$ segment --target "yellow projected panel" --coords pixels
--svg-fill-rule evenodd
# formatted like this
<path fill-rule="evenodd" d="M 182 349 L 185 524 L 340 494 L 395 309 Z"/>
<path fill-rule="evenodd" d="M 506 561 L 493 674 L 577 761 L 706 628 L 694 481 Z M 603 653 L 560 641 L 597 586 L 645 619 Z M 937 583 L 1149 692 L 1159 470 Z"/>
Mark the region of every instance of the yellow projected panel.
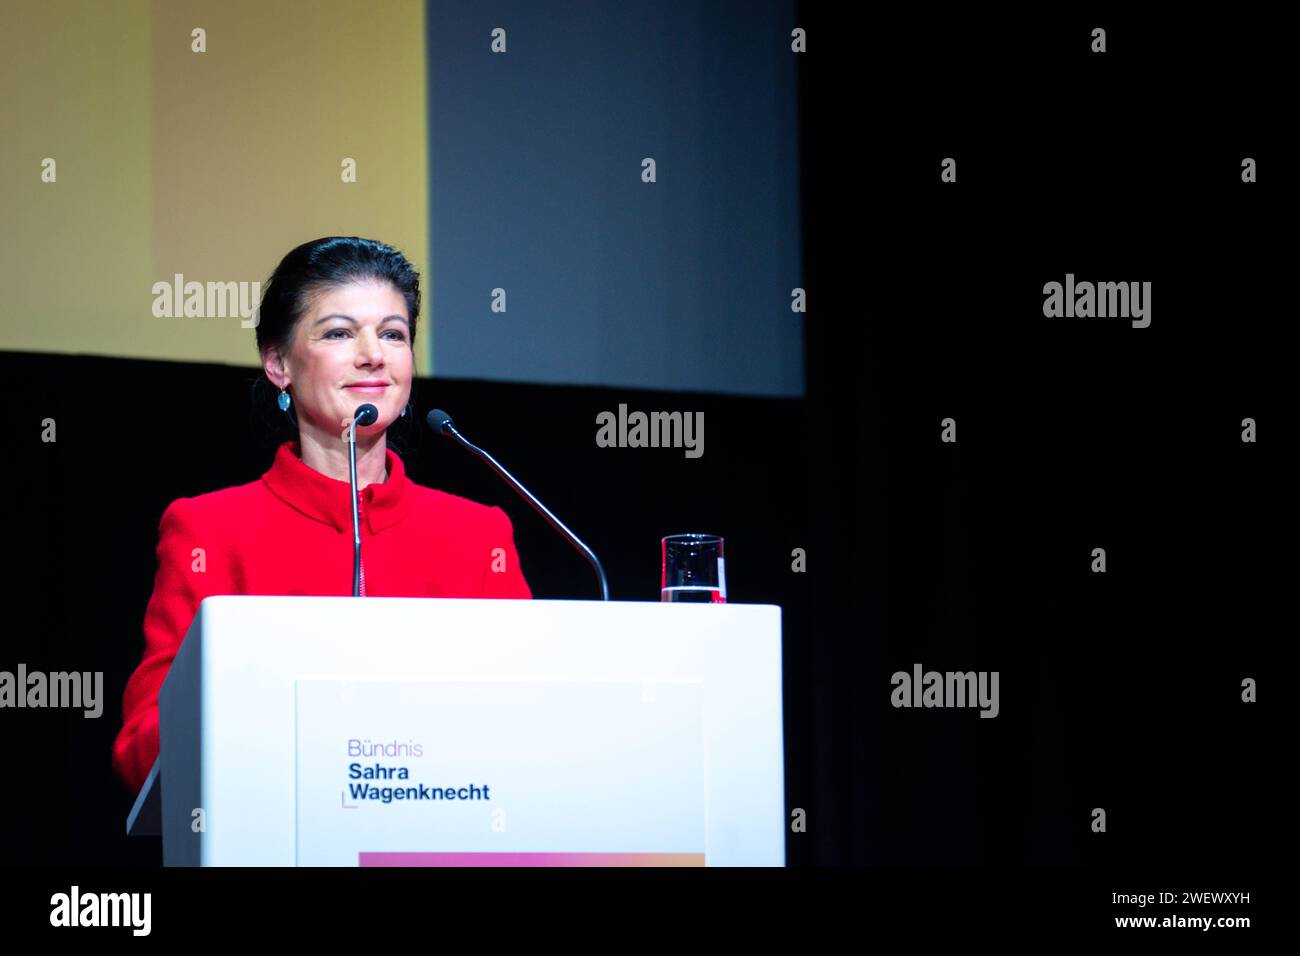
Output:
<path fill-rule="evenodd" d="M 141 2 L 92 5 L 61 0 L 6 0 L 0 4 L 0 283 L 0 348 L 62 352 L 135 353 L 157 344 L 161 324 L 148 321 L 152 274 L 149 6 Z M 42 163 L 52 159 L 55 182 L 42 182 Z"/>
<path fill-rule="evenodd" d="M 5 230 L 0 231 L 0 276 L 7 290 L 0 348 L 258 365 L 253 330 L 232 303 L 205 317 L 157 317 L 156 282 L 245 283 L 263 283 L 282 255 L 298 243 L 324 235 L 362 235 L 388 242 L 405 252 L 428 283 L 428 196 L 423 4 L 418 0 L 384 2 L 241 0 L 82 3 L 5 0 L 0 42 L 4 90 L 13 107 L 0 115 Z M 55 159 L 58 182 L 42 182 L 42 160 Z M 421 354 L 428 355 L 428 323 L 421 323 Z M 355 162 L 355 182 L 344 182 L 345 161 Z"/>

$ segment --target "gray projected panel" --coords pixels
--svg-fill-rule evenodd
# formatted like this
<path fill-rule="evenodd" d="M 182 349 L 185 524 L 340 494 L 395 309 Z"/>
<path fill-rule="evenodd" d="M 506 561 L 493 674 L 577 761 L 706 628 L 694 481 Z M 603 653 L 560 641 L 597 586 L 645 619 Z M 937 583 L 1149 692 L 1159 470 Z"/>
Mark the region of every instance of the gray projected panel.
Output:
<path fill-rule="evenodd" d="M 782 396 L 803 396 L 803 315 L 791 311 L 791 290 L 802 285 L 795 53 L 790 50 L 794 3 L 532 2 L 467 3 L 428 0 L 432 276 L 428 283 L 435 374 L 456 377 Z M 656 183 L 642 182 L 642 161 L 654 159 Z M 491 311 L 495 289 L 504 290 L 505 312 Z M 492 52 L 494 30 L 503 29 L 505 52 Z"/>

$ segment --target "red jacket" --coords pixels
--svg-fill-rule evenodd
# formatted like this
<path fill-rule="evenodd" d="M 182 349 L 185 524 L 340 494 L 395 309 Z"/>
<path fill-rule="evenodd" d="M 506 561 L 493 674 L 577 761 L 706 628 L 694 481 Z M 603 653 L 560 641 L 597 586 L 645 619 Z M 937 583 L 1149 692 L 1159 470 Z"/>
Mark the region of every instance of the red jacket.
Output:
<path fill-rule="evenodd" d="M 154 588 L 145 613 L 143 659 L 125 686 L 122 725 L 113 748 L 113 768 L 134 794 L 141 787 L 159 752 L 157 694 L 203 598 L 214 595 L 351 595 L 353 587 L 353 542 L 349 483 L 320 474 L 301 460 L 297 441 L 281 444 L 271 468 L 257 481 L 171 502 L 161 517 Z M 408 481 L 401 458 L 387 450 L 388 480 L 362 488 L 359 498 L 364 595 L 400 597 L 531 598 L 514 544 L 512 524 L 504 511 Z"/>

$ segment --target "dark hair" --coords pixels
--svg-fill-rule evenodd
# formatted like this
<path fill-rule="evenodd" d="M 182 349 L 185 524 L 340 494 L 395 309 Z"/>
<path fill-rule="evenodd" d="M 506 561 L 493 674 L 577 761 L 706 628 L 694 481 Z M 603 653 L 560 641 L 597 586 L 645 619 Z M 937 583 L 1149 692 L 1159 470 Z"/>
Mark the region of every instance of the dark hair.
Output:
<path fill-rule="evenodd" d="M 358 237 L 323 237 L 300 245 L 285 255 L 268 280 L 259 310 L 255 337 L 260 357 L 271 346 L 286 354 L 310 297 L 320 291 L 360 280 L 379 280 L 391 284 L 405 298 L 410 322 L 410 345 L 414 354 L 421 300 L 419 274 L 402 253 L 382 242 Z M 254 379 L 252 401 L 255 418 L 261 419 L 274 445 L 298 437 L 296 411 L 291 407 L 288 413 L 282 412 L 277 405 L 278 392 L 263 372 Z M 396 427 L 401 422 L 404 432 L 418 431 L 414 423 L 417 416 L 413 406 L 404 418 L 399 418 L 389 430 L 389 440 L 400 452 L 404 437 Z"/>

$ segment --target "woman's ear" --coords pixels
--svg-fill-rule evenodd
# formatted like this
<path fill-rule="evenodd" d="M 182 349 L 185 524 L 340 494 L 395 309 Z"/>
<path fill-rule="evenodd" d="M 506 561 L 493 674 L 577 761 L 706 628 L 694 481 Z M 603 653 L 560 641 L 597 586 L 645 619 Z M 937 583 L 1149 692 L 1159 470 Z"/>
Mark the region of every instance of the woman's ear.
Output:
<path fill-rule="evenodd" d="M 285 389 L 290 383 L 287 367 L 278 349 L 271 345 L 263 353 L 263 367 L 268 379 L 278 388 Z"/>

